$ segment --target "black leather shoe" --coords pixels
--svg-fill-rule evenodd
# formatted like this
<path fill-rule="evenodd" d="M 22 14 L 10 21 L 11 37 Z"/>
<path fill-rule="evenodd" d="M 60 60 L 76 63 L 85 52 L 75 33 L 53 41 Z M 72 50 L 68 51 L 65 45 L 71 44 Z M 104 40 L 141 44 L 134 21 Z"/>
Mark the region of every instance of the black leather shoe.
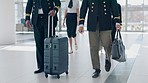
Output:
<path fill-rule="evenodd" d="M 111 66 L 111 62 L 108 60 L 106 60 L 105 63 L 105 69 L 108 73 L 110 70 Z"/>
<path fill-rule="evenodd" d="M 99 75 L 101 71 L 100 69 L 96 69 L 94 73 L 93 74 L 92 78 L 97 78 Z"/>
<path fill-rule="evenodd" d="M 44 70 L 42 69 L 41 69 L 34 71 L 34 74 L 42 73 Z"/>

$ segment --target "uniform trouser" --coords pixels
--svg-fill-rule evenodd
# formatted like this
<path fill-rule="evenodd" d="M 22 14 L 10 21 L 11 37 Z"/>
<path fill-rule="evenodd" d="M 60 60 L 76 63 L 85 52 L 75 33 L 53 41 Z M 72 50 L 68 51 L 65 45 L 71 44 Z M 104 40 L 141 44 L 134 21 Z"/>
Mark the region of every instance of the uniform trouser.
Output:
<path fill-rule="evenodd" d="M 110 60 L 111 54 L 111 42 L 112 44 L 111 35 L 111 30 L 103 31 L 96 30 L 95 32 L 89 31 L 89 36 L 90 50 L 92 63 L 93 69 L 100 69 L 100 62 L 99 53 L 99 49 L 100 43 L 98 42 L 101 42 L 101 44 L 104 48 L 106 57 L 106 59 Z"/>
<path fill-rule="evenodd" d="M 44 39 L 47 38 L 47 34 L 48 30 L 47 32 L 48 28 L 48 21 L 44 19 L 43 15 L 38 15 L 38 19 L 36 25 L 32 26 L 34 27 L 34 35 L 36 46 L 36 51 L 37 65 L 39 69 L 44 69 Z M 54 30 L 53 34 L 55 34 L 55 29 L 52 30 Z M 50 31 L 50 37 L 51 35 L 51 29 Z"/>

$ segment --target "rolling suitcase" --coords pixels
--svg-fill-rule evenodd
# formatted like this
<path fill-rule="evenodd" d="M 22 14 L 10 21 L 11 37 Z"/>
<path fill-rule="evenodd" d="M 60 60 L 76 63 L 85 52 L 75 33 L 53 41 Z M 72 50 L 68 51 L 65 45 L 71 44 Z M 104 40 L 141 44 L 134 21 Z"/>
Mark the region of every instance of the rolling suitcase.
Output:
<path fill-rule="evenodd" d="M 50 16 L 48 16 L 48 38 L 45 38 L 44 43 L 44 69 L 46 79 L 48 76 L 48 74 L 53 75 L 57 75 L 57 78 L 60 78 L 60 74 L 64 73 L 64 71 L 67 75 L 68 73 L 68 38 L 66 37 L 57 37 L 53 36 L 53 16 L 52 19 L 52 32 L 51 30 L 52 34 L 52 37 L 49 38 L 49 32 L 50 28 L 49 30 L 50 24 Z"/>

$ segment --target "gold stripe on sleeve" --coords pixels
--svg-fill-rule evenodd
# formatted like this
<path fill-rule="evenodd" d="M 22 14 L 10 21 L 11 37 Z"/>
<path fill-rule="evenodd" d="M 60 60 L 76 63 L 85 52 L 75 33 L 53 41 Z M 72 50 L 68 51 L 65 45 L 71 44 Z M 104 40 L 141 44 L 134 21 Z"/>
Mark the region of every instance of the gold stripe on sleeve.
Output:
<path fill-rule="evenodd" d="M 84 18 L 80 18 L 80 20 L 86 20 Z"/>
<path fill-rule="evenodd" d="M 30 16 L 30 14 L 26 14 L 26 16 Z"/>

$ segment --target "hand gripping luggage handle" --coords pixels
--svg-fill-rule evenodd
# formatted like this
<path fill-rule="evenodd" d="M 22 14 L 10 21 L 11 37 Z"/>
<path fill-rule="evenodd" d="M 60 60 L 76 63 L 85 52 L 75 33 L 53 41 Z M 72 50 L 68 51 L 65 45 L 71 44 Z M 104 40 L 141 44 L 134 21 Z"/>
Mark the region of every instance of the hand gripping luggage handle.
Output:
<path fill-rule="evenodd" d="M 48 15 L 48 36 L 47 36 L 49 39 L 50 27 L 50 16 L 51 18 L 51 26 L 52 24 L 51 29 L 51 34 L 52 32 L 51 37 L 53 36 L 53 16 Z"/>

